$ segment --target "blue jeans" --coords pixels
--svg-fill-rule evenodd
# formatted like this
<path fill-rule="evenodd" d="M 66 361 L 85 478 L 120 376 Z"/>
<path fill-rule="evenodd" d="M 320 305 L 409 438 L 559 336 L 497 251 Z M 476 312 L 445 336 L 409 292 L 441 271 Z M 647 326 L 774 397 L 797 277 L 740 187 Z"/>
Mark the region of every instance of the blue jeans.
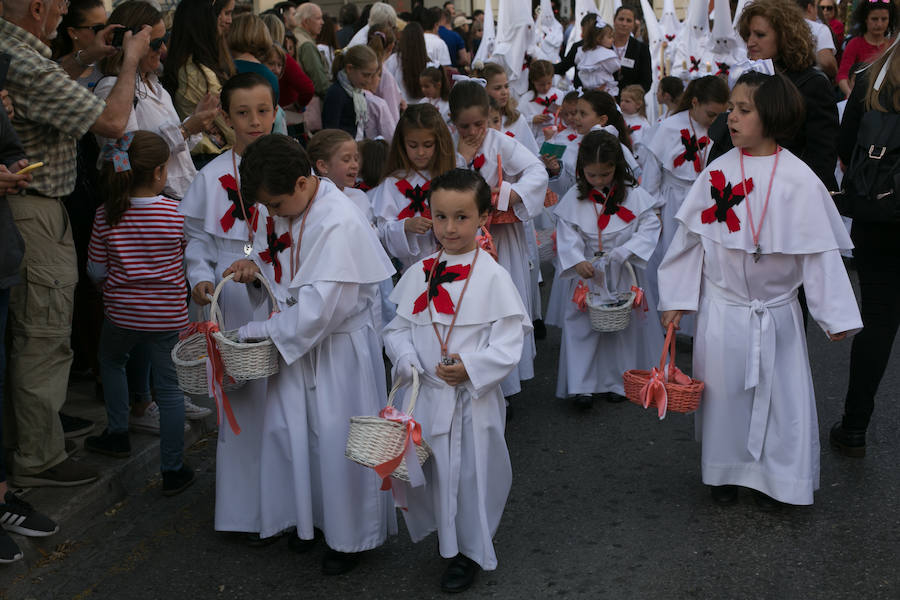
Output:
<path fill-rule="evenodd" d="M 124 329 L 105 319 L 102 328 L 99 350 L 99 361 L 108 421 L 107 429 L 115 434 L 128 432 L 129 392 L 126 365 L 132 352 L 139 346 L 149 354 L 153 383 L 160 414 L 160 450 L 162 471 L 178 471 L 182 466 L 184 439 L 184 405 L 183 394 L 178 387 L 175 367 L 171 359 L 171 352 L 178 340 L 178 332 L 153 332 Z"/>
<path fill-rule="evenodd" d="M 3 409 L 3 396 L 5 380 L 6 362 L 5 336 L 10 294 L 10 288 L 0 289 L 0 483 L 6 482 L 5 461 L 2 455 L 4 450 L 2 439 L 3 425 L 2 421 Z"/>

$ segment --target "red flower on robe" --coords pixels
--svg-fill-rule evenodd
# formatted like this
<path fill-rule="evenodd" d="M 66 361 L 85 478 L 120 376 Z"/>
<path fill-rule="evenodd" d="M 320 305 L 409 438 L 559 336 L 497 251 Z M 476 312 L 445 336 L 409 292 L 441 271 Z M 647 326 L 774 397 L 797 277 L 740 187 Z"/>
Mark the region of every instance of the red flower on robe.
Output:
<path fill-rule="evenodd" d="M 567 138 L 569 141 L 573 141 L 577 138 L 577 134 L 576 133 L 572 133 L 567 136 Z"/>
<path fill-rule="evenodd" d="M 280 261 L 278 257 L 279 253 L 291 246 L 291 239 L 290 232 L 285 232 L 281 236 L 277 236 L 274 229 L 274 222 L 273 217 L 269 216 L 266 223 L 267 234 L 266 235 L 267 249 L 259 254 L 260 258 L 265 262 L 273 265 L 274 276 L 277 283 L 280 283 L 282 275 L 282 269 Z"/>
<path fill-rule="evenodd" d="M 743 182 L 735 186 L 726 180 L 723 172 L 719 170 L 710 172 L 711 194 L 715 202 L 713 206 L 702 211 L 701 216 L 701 223 L 710 224 L 716 222 L 725 222 L 730 232 L 740 231 L 740 220 L 733 210 L 753 189 L 753 178 L 746 180 L 746 188 Z"/>
<path fill-rule="evenodd" d="M 237 220 L 244 220 L 244 212 L 241 205 L 242 200 L 238 191 L 237 182 L 231 174 L 226 174 L 219 178 L 220 184 L 225 191 L 229 200 L 232 204 L 226 211 L 220 220 L 220 224 L 224 232 L 228 232 L 234 225 Z M 255 216 L 256 209 L 255 205 L 250 205 L 246 210 L 247 217 L 251 219 Z"/>
<path fill-rule="evenodd" d="M 699 140 L 687 129 L 682 129 L 680 140 L 685 149 L 681 154 L 675 157 L 673 164 L 675 168 L 679 167 L 686 162 L 692 162 L 697 173 L 702 172 L 703 168 L 701 160 L 702 157 L 701 152 L 710 142 L 708 136 L 702 136 Z"/>
<path fill-rule="evenodd" d="M 484 165 L 486 160 L 484 154 L 480 154 L 475 157 L 470 165 L 472 167 L 476 170 L 480 170 Z"/>
<path fill-rule="evenodd" d="M 513 138 L 515 138 L 515 134 L 511 131 L 506 131 L 505 134 L 510 137 Z"/>
<path fill-rule="evenodd" d="M 635 219 L 634 213 L 624 206 L 612 206 L 607 204 L 603 212 L 598 218 L 598 230 L 602 231 L 607 227 L 612 216 L 616 216 L 626 223 L 629 223 Z M 592 190 L 588 197 L 597 204 L 603 204 L 612 192 L 611 189 L 606 195 L 596 190 Z"/>
<path fill-rule="evenodd" d="M 430 219 L 431 215 L 428 203 L 430 195 L 430 181 L 425 182 L 423 185 L 416 185 L 414 188 L 405 178 L 396 182 L 396 188 L 411 202 L 398 215 L 398 221 L 418 215 Z"/>
<path fill-rule="evenodd" d="M 423 267 L 427 288 L 414 302 L 413 315 L 426 310 L 428 303 L 433 300 L 435 310 L 440 313 L 454 315 L 455 307 L 449 294 L 444 288 L 442 284 L 467 279 L 471 269 L 471 265 L 456 265 L 448 267 L 446 261 L 439 262 L 435 268 L 435 259 L 431 258 L 423 261 Z M 429 276 L 434 266 L 434 272 L 429 283 Z"/>

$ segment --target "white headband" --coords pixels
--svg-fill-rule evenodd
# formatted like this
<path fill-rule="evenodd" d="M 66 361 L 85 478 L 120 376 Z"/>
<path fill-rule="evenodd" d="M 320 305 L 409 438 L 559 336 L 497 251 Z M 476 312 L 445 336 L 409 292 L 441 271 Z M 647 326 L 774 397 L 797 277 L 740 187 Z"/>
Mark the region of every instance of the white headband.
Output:
<path fill-rule="evenodd" d="M 746 72 L 753 71 L 772 76 L 775 75 L 775 68 L 771 59 L 766 59 L 762 60 L 744 60 L 730 67 L 728 78 L 729 88 L 733 89 L 736 84 L 738 79 Z"/>
<path fill-rule="evenodd" d="M 607 24 L 598 13 L 595 18 L 595 27 L 599 29 L 601 29 L 608 25 Z"/>

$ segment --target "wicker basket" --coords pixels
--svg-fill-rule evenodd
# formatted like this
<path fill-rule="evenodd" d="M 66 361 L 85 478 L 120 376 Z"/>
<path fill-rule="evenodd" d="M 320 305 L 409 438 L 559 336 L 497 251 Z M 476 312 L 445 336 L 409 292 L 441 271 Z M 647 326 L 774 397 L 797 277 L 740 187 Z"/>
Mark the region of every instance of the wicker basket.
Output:
<path fill-rule="evenodd" d="M 545 230 L 540 230 L 536 231 L 536 237 L 539 259 L 542 264 L 547 263 L 551 263 L 554 259 L 556 255 L 555 242 L 553 238 L 555 232 L 552 228 Z"/>
<path fill-rule="evenodd" d="M 226 374 L 237 381 L 245 381 L 266 378 L 279 372 L 279 355 L 277 349 L 271 339 L 253 342 L 240 342 L 235 332 L 219 332 L 212 333 L 221 354 Z M 216 286 L 211 305 L 211 315 L 221 329 L 223 325 L 217 302 L 223 286 L 233 279 L 233 275 L 228 275 Z M 276 300 L 268 282 L 260 273 L 255 276 L 260 281 L 272 300 L 274 311 L 278 310 Z"/>
<path fill-rule="evenodd" d="M 172 350 L 171 357 L 176 369 L 176 373 L 179 387 L 184 393 L 198 395 L 207 395 L 211 392 L 208 388 L 207 365 L 207 344 L 205 334 L 197 332 L 190 335 L 179 341 Z M 244 382 L 236 381 L 232 378 L 226 376 L 224 384 L 225 391 L 231 391 L 242 387 Z"/>
<path fill-rule="evenodd" d="M 350 418 L 350 426 L 345 453 L 347 458 L 364 466 L 372 468 L 394 459 L 404 453 L 407 439 L 407 427 L 403 424 L 380 417 L 372 416 L 358 416 Z M 409 404 L 406 414 L 412 417 L 419 390 L 418 373 L 413 369 L 413 380 Z M 424 464 L 433 452 L 427 442 L 423 439 L 421 445 L 415 445 L 415 451 L 420 466 Z M 410 480 L 405 457 L 390 476 L 402 481 L 409 482 Z M 388 399 L 387 406 L 392 408 L 394 397 L 401 386 L 399 378 L 391 389 Z"/>
<path fill-rule="evenodd" d="M 689 384 L 677 383 L 672 379 L 676 372 L 675 361 L 675 344 L 674 325 L 670 324 L 668 328 L 658 370 L 659 373 L 665 373 L 664 382 L 667 399 L 667 405 L 662 415 L 667 411 L 681 413 L 690 413 L 696 411 L 699 405 L 704 387 L 704 382 L 691 378 Z M 623 375 L 624 388 L 626 396 L 631 402 L 643 406 L 641 395 L 642 390 L 651 378 L 651 370 L 627 370 Z M 669 357 L 668 371 L 664 371 L 667 353 Z M 656 406 L 655 401 L 650 401 L 647 407 Z"/>
<path fill-rule="evenodd" d="M 607 333 L 620 331 L 626 329 L 630 323 L 633 305 L 636 295 L 634 291 L 618 292 L 619 303 L 612 305 L 601 304 L 596 298 L 597 294 L 589 293 L 586 299 L 591 326 L 594 331 Z M 635 273 L 630 263 L 625 260 L 624 265 L 631 276 L 632 287 L 636 287 L 637 283 Z"/>

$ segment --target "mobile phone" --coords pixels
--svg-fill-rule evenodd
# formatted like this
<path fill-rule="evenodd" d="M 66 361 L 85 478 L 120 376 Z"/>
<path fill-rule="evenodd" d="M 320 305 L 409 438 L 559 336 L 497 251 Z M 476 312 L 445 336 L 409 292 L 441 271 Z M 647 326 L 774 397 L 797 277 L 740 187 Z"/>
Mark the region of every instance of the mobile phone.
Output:
<path fill-rule="evenodd" d="M 4 89 L 5 87 L 7 76 L 11 61 L 11 55 L 3 52 L 0 56 L 0 89 Z"/>
<path fill-rule="evenodd" d="M 113 32 L 113 36 L 110 45 L 117 48 L 121 48 L 124 41 L 124 37 L 126 32 L 130 31 L 134 34 L 140 31 L 141 28 L 135 27 L 128 28 L 124 27 L 119 27 Z"/>
<path fill-rule="evenodd" d="M 37 162 L 28 165 L 14 174 L 18 175 L 22 175 L 27 174 L 35 170 L 44 166 L 44 162 Z"/>

